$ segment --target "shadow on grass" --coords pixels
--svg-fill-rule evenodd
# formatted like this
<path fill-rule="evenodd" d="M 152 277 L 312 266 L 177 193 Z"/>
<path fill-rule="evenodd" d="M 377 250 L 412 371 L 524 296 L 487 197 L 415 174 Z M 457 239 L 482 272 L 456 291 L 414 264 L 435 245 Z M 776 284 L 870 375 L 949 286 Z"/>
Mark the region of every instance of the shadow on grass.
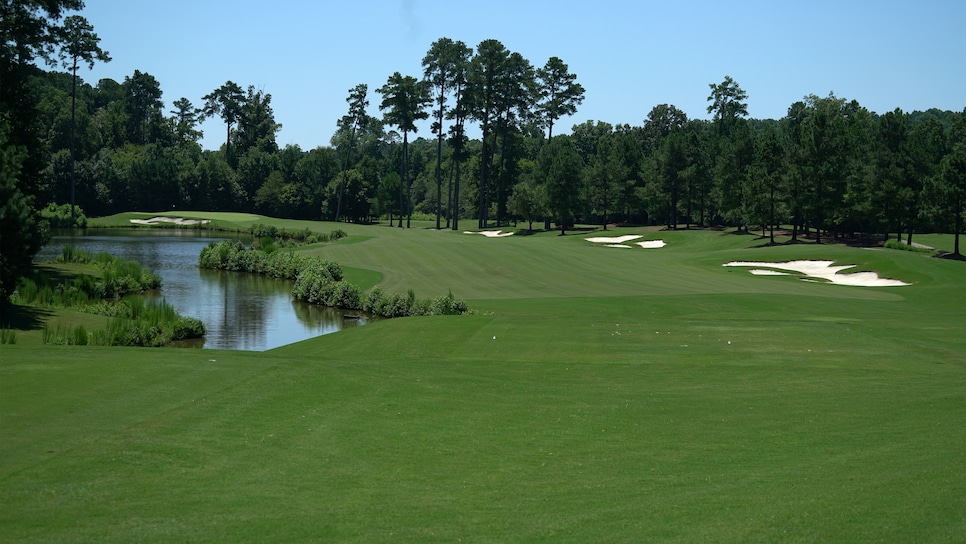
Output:
<path fill-rule="evenodd" d="M 41 330 L 46 320 L 52 315 L 52 311 L 28 306 L 5 304 L 0 309 L 0 328 L 24 331 Z"/>
<path fill-rule="evenodd" d="M 76 278 L 82 273 L 75 270 L 65 270 L 57 267 L 50 263 L 39 263 L 34 266 L 33 276 L 36 280 L 40 275 L 46 277 L 51 285 L 61 284 Z"/>

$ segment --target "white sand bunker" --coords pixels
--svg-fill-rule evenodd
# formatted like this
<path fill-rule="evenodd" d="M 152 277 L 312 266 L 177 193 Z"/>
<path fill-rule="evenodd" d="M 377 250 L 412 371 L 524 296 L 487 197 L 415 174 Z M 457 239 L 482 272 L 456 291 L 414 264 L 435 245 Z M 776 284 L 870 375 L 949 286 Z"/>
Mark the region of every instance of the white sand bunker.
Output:
<path fill-rule="evenodd" d="M 756 275 L 790 275 L 786 271 L 796 272 L 808 277 L 800 279 L 807 281 L 815 281 L 808 278 L 824 279 L 831 283 L 840 285 L 878 287 L 906 286 L 911 284 L 897 280 L 879 277 L 876 272 L 859 272 L 840 275 L 840 271 L 857 266 L 855 265 L 846 265 L 832 266 L 835 261 L 797 260 L 785 262 L 743 262 L 735 261 L 724 264 L 723 266 L 736 267 L 756 267 L 749 271 Z"/>
<path fill-rule="evenodd" d="M 626 236 L 604 237 L 589 237 L 584 239 L 593 243 L 602 244 L 606 247 L 623 248 L 632 248 L 633 246 L 626 243 L 643 237 L 642 235 L 624 235 Z M 646 249 L 651 249 L 664 247 L 667 244 L 662 240 L 644 241 L 636 242 L 633 244 Z"/>
<path fill-rule="evenodd" d="M 464 234 L 477 234 L 485 236 L 490 238 L 499 237 L 503 237 L 510 236 L 514 234 L 514 232 L 502 232 L 502 230 L 497 230 L 495 231 L 464 231 Z"/>
<path fill-rule="evenodd" d="M 210 223 L 210 220 L 198 220 L 160 216 L 149 219 L 131 219 L 130 222 L 135 224 L 152 225 L 156 225 L 162 223 L 170 223 L 181 226 L 190 226 Z"/>

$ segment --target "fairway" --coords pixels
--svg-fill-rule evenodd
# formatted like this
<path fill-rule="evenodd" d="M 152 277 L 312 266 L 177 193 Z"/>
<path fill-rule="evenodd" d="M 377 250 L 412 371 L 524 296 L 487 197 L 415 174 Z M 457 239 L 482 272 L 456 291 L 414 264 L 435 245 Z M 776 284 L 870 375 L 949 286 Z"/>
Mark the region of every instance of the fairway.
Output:
<path fill-rule="evenodd" d="M 257 222 L 320 232 L 341 228 L 349 237 L 301 250 L 338 263 L 387 290 L 429 298 L 451 293 L 475 310 L 471 315 L 392 319 L 264 352 L 4 345 L 0 347 L 0 532 L 10 542 L 696 542 L 956 542 L 966 533 L 966 264 L 914 252 L 805 243 L 768 246 L 755 235 L 713 230 L 663 231 L 647 228 L 487 237 L 446 230 L 271 220 L 257 216 L 182 212 L 178 217 L 222 221 L 242 230 Z M 758 276 L 724 263 L 823 260 L 910 284 L 891 287 L 858 287 L 800 280 L 797 276 Z M 585 237 L 639 236 L 622 249 L 586 241 Z M 667 245 L 645 248 L 634 243 L 658 240 Z M 126 214 L 115 222 L 159 214 Z"/>

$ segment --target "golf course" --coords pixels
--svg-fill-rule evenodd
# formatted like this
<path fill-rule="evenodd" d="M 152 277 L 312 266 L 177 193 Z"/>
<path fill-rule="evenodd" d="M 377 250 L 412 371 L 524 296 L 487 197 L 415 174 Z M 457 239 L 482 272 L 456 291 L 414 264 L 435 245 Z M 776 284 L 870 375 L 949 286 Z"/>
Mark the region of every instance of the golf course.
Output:
<path fill-rule="evenodd" d="M 504 226 L 512 235 L 478 236 L 413 221 L 413 228 L 275 219 L 249 214 L 180 211 L 164 213 L 129 213 L 89 220 L 89 226 L 132 227 L 131 221 L 165 216 L 241 232 L 256 224 L 323 233 L 342 228 L 347 237 L 295 250 L 341 264 L 348 282 L 428 299 L 452 293 L 472 310 L 464 315 L 388 319 L 264 352 L 43 345 L 40 329 L 44 321 L 100 323 L 106 318 L 22 307 L 14 344 L 0 345 L 0 542 L 964 542 L 966 526 L 966 263 L 925 252 L 776 239 L 726 229 L 672 230 L 646 226 L 531 233 Z M 898 282 L 888 286 L 845 285 L 781 268 L 790 261 L 831 261 L 842 275 L 868 273 Z M 917 236 L 917 241 L 951 251 L 950 235 Z"/>

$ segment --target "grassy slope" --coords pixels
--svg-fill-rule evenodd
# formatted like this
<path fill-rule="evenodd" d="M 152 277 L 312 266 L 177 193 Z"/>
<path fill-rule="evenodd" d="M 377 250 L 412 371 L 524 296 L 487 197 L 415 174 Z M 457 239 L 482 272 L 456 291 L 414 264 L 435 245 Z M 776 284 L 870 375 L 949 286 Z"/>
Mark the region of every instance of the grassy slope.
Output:
<path fill-rule="evenodd" d="M 753 237 L 708 232 L 644 233 L 670 242 L 661 250 L 600 248 L 574 236 L 539 235 L 496 239 L 445 232 L 342 225 L 352 241 L 312 248 L 310 252 L 380 274 L 388 291 L 414 288 L 421 298 L 451 291 L 481 311 L 474 316 L 390 320 L 258 354 L 228 352 L 0 346 L 0 530 L 12 540 L 90 541 L 171 540 L 210 541 L 665 541 L 944 541 L 966 535 L 966 373 L 964 265 L 905 252 L 804 245 L 765 248 Z M 784 260 L 794 258 L 830 258 L 911 282 L 913 287 L 871 289 L 807 283 L 786 277 L 759 277 L 720 264 L 732 260 Z"/>

